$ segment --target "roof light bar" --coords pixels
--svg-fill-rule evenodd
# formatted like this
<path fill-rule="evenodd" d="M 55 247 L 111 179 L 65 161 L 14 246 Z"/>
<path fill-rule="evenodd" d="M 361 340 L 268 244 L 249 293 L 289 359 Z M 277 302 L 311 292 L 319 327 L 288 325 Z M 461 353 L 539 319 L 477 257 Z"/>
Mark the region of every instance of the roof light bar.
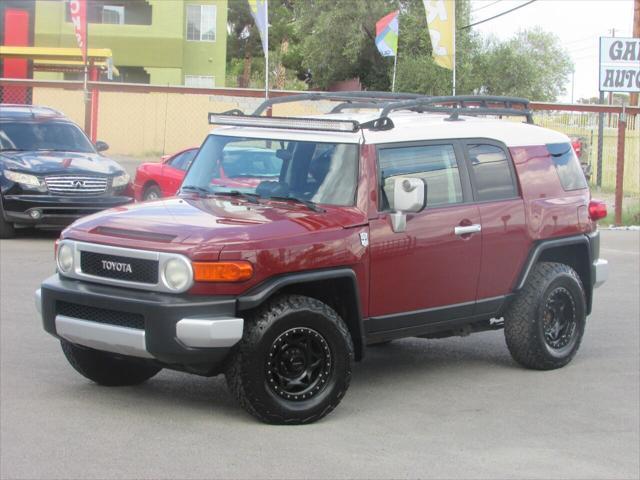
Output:
<path fill-rule="evenodd" d="M 230 115 L 226 114 L 209 113 L 209 124 L 263 128 L 271 128 L 301 130 L 306 130 L 344 132 L 355 132 L 359 130 L 360 126 L 358 122 L 349 120 L 338 120 L 284 117 L 267 117 L 247 115 Z"/>

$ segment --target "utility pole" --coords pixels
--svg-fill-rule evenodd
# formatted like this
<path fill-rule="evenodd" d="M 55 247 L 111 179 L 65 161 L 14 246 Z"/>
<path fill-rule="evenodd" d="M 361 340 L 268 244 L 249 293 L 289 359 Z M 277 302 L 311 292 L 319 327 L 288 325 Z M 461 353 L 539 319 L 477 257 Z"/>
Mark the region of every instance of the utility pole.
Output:
<path fill-rule="evenodd" d="M 634 5 L 633 30 L 632 36 L 635 38 L 640 38 L 640 0 L 635 0 Z M 630 97 L 630 105 L 640 105 L 639 98 L 639 93 L 632 93 Z"/>
<path fill-rule="evenodd" d="M 571 93 L 571 102 L 573 105 L 574 101 L 574 81 L 575 71 L 572 71 L 572 76 Z"/>

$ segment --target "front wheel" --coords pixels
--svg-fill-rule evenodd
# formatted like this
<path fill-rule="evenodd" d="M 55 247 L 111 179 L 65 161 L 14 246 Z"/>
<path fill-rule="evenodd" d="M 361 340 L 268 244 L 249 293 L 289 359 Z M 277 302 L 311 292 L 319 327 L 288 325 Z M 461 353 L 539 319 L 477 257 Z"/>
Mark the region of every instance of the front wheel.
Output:
<path fill-rule="evenodd" d="M 292 295 L 278 298 L 261 308 L 246 322 L 243 336 L 227 366 L 226 375 L 228 386 L 242 407 L 261 421 L 277 424 L 301 424 L 313 422 L 325 416 L 338 405 L 349 386 L 354 353 L 351 337 L 345 324 L 333 309 L 318 300 L 304 296 Z"/>
<path fill-rule="evenodd" d="M 147 187 L 146 187 L 143 194 L 143 201 L 150 201 L 160 199 L 162 196 L 161 190 L 160 190 L 159 186 L 155 185 L 151 185 Z"/>
<path fill-rule="evenodd" d="M 104 386 L 128 386 L 140 384 L 157 374 L 162 369 L 146 360 L 115 355 L 110 353 L 87 348 L 61 340 L 62 350 L 72 367 L 85 377 L 94 382 Z"/>
<path fill-rule="evenodd" d="M 13 224 L 5 220 L 4 215 L 4 210 L 0 202 L 0 239 L 7 239 L 15 237 L 15 229 Z"/>
<path fill-rule="evenodd" d="M 578 351 L 584 332 L 586 321 L 586 302 L 584 290 L 580 278 L 572 268 L 564 264 L 551 262 L 540 262 L 535 267 L 521 292 L 505 314 L 504 319 L 506 342 L 512 356 L 518 363 L 528 368 L 543 370 L 559 368 L 569 363 Z"/>

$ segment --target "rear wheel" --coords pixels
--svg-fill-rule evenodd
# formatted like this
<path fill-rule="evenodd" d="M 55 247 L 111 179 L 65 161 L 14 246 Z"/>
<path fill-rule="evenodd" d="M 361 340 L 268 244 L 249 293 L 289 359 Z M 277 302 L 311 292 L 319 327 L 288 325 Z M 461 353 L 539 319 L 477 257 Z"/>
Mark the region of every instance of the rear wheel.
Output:
<path fill-rule="evenodd" d="M 15 229 L 13 224 L 5 220 L 4 215 L 4 209 L 0 201 L 0 239 L 7 239 L 15 237 Z"/>
<path fill-rule="evenodd" d="M 229 363 L 226 372 L 227 383 L 230 389 L 243 408 L 263 422 L 279 424 L 301 424 L 313 422 L 325 416 L 337 406 L 346 392 L 350 382 L 353 357 L 353 345 L 346 325 L 333 309 L 318 300 L 302 296 L 292 295 L 278 298 L 259 310 L 246 322 L 243 337 Z"/>
<path fill-rule="evenodd" d="M 117 355 L 79 346 L 61 339 L 62 349 L 67 359 L 73 368 L 85 377 L 94 382 L 106 386 L 128 386 L 140 384 L 157 374 L 161 368 L 145 360 Z"/>
<path fill-rule="evenodd" d="M 512 357 L 519 363 L 528 368 L 543 370 L 559 368 L 570 362 L 579 349 L 586 323 L 586 302 L 584 290 L 580 278 L 574 270 L 565 264 L 549 262 L 541 262 L 536 265 L 523 289 L 505 314 L 505 338 Z"/>
<path fill-rule="evenodd" d="M 143 195 L 143 201 L 147 201 L 156 200 L 162 197 L 161 191 L 158 185 L 153 184 L 145 188 Z"/>

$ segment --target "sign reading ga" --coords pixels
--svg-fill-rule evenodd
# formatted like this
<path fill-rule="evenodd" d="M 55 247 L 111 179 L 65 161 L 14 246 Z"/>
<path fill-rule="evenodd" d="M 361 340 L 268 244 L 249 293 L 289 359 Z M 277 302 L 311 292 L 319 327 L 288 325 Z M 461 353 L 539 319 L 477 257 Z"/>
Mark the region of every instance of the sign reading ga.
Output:
<path fill-rule="evenodd" d="M 622 92 L 640 92 L 640 39 L 634 38 L 600 37 L 600 63 L 599 84 L 601 91 Z"/>

